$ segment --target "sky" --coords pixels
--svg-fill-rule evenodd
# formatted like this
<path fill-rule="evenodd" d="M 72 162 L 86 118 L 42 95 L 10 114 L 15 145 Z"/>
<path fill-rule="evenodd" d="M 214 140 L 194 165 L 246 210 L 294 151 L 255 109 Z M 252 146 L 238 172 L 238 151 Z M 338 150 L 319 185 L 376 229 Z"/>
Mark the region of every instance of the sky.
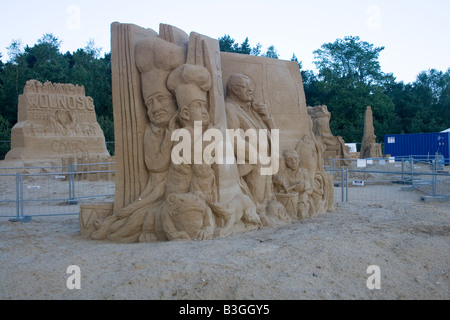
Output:
<path fill-rule="evenodd" d="M 61 49 L 63 53 L 85 47 L 91 39 L 104 53 L 110 51 L 110 26 L 112 22 L 131 23 L 158 31 L 160 22 L 173 25 L 188 33 L 195 32 L 217 39 L 227 34 L 241 44 L 247 36 L 252 48 L 261 43 L 263 52 L 271 45 L 275 46 L 280 59 L 290 60 L 294 54 L 302 62 L 304 70 L 315 70 L 313 52 L 323 45 L 348 36 L 356 36 L 378 47 L 385 47 L 379 58 L 382 72 L 393 73 L 397 81 L 414 82 L 421 71 L 436 69 L 445 72 L 450 66 L 450 17 L 450 1 L 446 0 L 308 0 L 261 0 L 257 1 L 235 0 L 218 1 L 212 0 L 149 0 L 145 1 L 131 0 L 72 0 L 68 1 L 28 0 L 2 2 L 0 16 L 0 50 L 3 63 L 9 60 L 7 48 L 13 40 L 20 40 L 24 46 L 33 46 L 45 33 L 51 33 L 62 41 Z"/>

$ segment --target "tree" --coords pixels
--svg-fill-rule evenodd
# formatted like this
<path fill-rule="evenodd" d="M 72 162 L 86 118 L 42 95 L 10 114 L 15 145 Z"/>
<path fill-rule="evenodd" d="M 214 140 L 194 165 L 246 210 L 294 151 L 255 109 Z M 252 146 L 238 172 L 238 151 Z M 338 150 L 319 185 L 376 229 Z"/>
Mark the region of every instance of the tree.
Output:
<path fill-rule="evenodd" d="M 8 54 L 11 64 L 16 65 L 17 65 L 17 61 L 16 60 L 19 55 L 22 54 L 23 50 L 23 46 L 21 40 L 17 39 L 18 40 L 12 40 L 12 41 L 9 47 L 7 48 Z M 18 69 L 16 69 L 15 72 L 15 90 L 17 95 L 18 95 L 19 89 L 19 79 Z"/>
<path fill-rule="evenodd" d="M 11 131 L 11 127 L 8 121 L 5 119 L 0 115 L 0 160 L 4 159 L 4 158 L 6 154 L 10 149 L 10 143 L 9 145 Z"/>
<path fill-rule="evenodd" d="M 16 59 L 23 51 L 23 45 L 20 39 L 15 39 L 17 40 L 12 40 L 11 44 L 7 47 L 8 55 L 10 60 L 9 61 L 14 64 L 16 63 Z"/>
<path fill-rule="evenodd" d="M 224 35 L 224 36 L 218 39 L 220 51 L 225 52 L 237 53 L 257 56 L 261 54 L 261 46 L 259 42 L 255 47 L 251 48 L 248 37 L 244 40 L 245 41 L 241 44 L 236 43 L 235 40 L 228 35 Z M 273 48 L 270 54 L 276 54 L 276 51 L 272 45 Z"/>
<path fill-rule="evenodd" d="M 71 83 L 85 86 L 86 95 L 91 96 L 94 101 L 97 116 L 104 116 L 112 121 L 113 116 L 112 109 L 112 102 L 111 67 L 110 54 L 105 54 L 104 58 L 96 58 L 97 50 L 79 49 L 73 53 L 67 52 L 64 56 L 68 62 L 68 76 Z M 102 124 L 106 124 L 108 122 L 104 121 L 100 124 L 104 130 L 104 131 L 109 132 Z M 113 139 L 113 136 L 105 136 L 106 139 Z"/>
<path fill-rule="evenodd" d="M 245 54 L 249 55 L 251 52 L 251 48 L 250 46 L 248 37 L 246 37 L 246 38 L 242 44 L 241 45 L 239 50 L 241 51 L 239 53 Z"/>
<path fill-rule="evenodd" d="M 233 40 L 229 35 L 224 35 L 224 36 L 218 39 L 219 43 L 220 51 L 225 52 L 235 52 L 233 46 L 235 42 L 234 38 Z"/>
<path fill-rule="evenodd" d="M 408 87 L 408 93 L 413 103 L 411 103 L 404 114 L 402 114 L 405 118 L 410 120 L 405 128 L 409 132 L 438 132 L 448 128 L 448 121 L 450 114 L 450 68 L 446 73 L 433 69 L 421 72 L 417 77 L 417 79 L 412 85 Z"/>
<path fill-rule="evenodd" d="M 386 92 L 392 100 L 395 106 L 395 110 L 398 116 L 401 127 L 400 133 L 409 133 L 438 132 L 448 128 L 449 126 L 448 120 L 450 116 L 450 69 L 445 72 L 432 69 L 430 70 L 421 72 L 414 83 L 404 84 L 403 82 L 397 83 L 393 81 L 386 85 Z"/>
<path fill-rule="evenodd" d="M 84 49 L 88 55 L 96 59 L 100 58 L 101 48 L 97 47 L 94 40 L 93 39 L 89 39 Z"/>
<path fill-rule="evenodd" d="M 259 56 L 261 53 L 261 49 L 262 45 L 260 43 L 256 43 L 258 44 L 254 47 L 252 49 L 250 54 L 255 56 Z"/>
<path fill-rule="evenodd" d="M 384 79 L 385 75 L 381 70 L 378 59 L 380 53 L 385 47 L 374 47 L 374 45 L 364 41 L 361 41 L 359 37 L 349 36 L 342 39 L 338 39 L 333 43 L 322 44 L 321 48 L 313 52 L 315 60 L 314 63 L 319 71 L 319 75 L 323 80 L 331 81 L 334 79 L 346 79 L 363 83 L 367 85 L 377 84 Z"/>
<path fill-rule="evenodd" d="M 297 63 L 299 67 L 300 71 L 302 68 L 302 61 L 298 61 L 298 59 L 295 54 L 296 53 L 294 53 L 291 59 L 291 61 L 293 61 Z"/>
<path fill-rule="evenodd" d="M 270 45 L 272 46 L 269 46 L 266 52 L 263 56 L 271 58 L 277 59 L 279 58 L 279 54 L 278 54 L 276 49 L 275 49 L 274 45 Z"/>
<path fill-rule="evenodd" d="M 399 123 L 392 100 L 385 92 L 385 84 L 393 79 L 392 75 L 382 73 L 378 59 L 379 53 L 385 48 L 375 47 L 367 42 L 361 41 L 359 37 L 346 37 L 342 39 L 338 39 L 333 43 L 327 43 L 321 46 L 321 49 L 314 51 L 315 58 L 314 62 L 318 69 L 317 77 L 314 73 L 305 73 L 301 74 L 306 78 L 305 92 L 308 104 L 312 103 L 312 105 L 325 104 L 332 114 L 332 120 L 329 125 L 333 133 L 343 137 L 345 141 L 352 142 L 361 141 L 363 135 L 364 115 L 367 106 L 371 106 L 374 114 L 374 121 L 375 133 L 379 141 L 383 140 L 384 134 L 395 132 L 400 128 Z"/>
<path fill-rule="evenodd" d="M 2 54 L 0 52 L 0 105 L 3 105 L 2 101 L 3 102 L 5 98 L 4 79 L 3 81 L 4 76 L 3 71 L 5 66 L 1 59 L 2 58 Z"/>

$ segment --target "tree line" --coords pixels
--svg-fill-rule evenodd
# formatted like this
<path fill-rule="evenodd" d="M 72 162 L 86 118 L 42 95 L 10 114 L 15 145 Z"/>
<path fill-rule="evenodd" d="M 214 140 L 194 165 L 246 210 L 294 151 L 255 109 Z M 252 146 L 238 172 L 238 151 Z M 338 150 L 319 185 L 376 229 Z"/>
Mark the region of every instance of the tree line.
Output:
<path fill-rule="evenodd" d="M 398 82 L 393 74 L 382 72 L 378 58 L 384 47 L 377 47 L 354 36 L 338 39 L 332 43 L 326 43 L 313 52 L 316 70 L 303 70 L 301 61 L 293 54 L 291 60 L 298 63 L 303 80 L 306 98 L 308 106 L 327 105 L 332 115 L 330 126 L 333 133 L 342 137 L 347 142 L 360 142 L 363 135 L 364 116 L 366 107 L 371 105 L 374 116 L 374 126 L 378 141 L 382 143 L 384 134 L 438 132 L 450 127 L 450 68 L 445 72 L 432 69 L 420 72 L 413 83 Z M 61 41 L 52 34 L 46 34 L 31 47 L 22 45 L 20 41 L 14 39 L 8 48 L 8 59 L 5 64 L 0 53 L 0 140 L 10 140 L 11 129 L 17 121 L 17 111 L 18 97 L 22 92 L 27 80 L 34 79 L 44 82 L 79 84 L 85 87 L 86 95 L 93 98 L 98 121 L 104 132 L 106 141 L 114 141 L 111 74 L 111 54 L 107 53 L 102 56 L 92 40 L 84 47 L 72 52 L 61 53 Z M 238 43 L 228 34 L 218 39 L 221 51 L 274 58 L 280 58 L 273 44 L 263 53 L 260 42 L 252 48 L 247 37 L 242 43 Z M 9 145 L 0 144 L 0 160 L 9 150 Z"/>
<path fill-rule="evenodd" d="M 374 127 L 378 142 L 384 142 L 384 134 L 420 133 L 439 132 L 450 127 L 450 68 L 445 72 L 433 69 L 421 71 L 413 83 L 405 83 L 397 80 L 392 73 L 383 73 L 379 61 L 379 54 L 385 49 L 361 40 L 358 36 L 349 36 L 331 43 L 326 43 L 313 52 L 315 65 L 317 70 L 303 70 L 302 65 L 294 53 L 291 60 L 297 62 L 301 71 L 307 103 L 307 106 L 326 105 L 332 116 L 330 123 L 331 130 L 335 135 L 342 136 L 345 142 L 361 142 L 363 134 L 365 110 L 367 106 L 371 106 L 374 114 Z M 219 39 L 221 50 L 225 51 L 250 54 L 261 53 L 254 49 L 249 50 L 248 38 L 240 45 L 227 35 Z M 264 56 L 278 58 L 275 48 L 271 46 Z M 227 43 L 222 48 L 222 42 Z M 256 48 L 260 48 L 259 43 Z"/>

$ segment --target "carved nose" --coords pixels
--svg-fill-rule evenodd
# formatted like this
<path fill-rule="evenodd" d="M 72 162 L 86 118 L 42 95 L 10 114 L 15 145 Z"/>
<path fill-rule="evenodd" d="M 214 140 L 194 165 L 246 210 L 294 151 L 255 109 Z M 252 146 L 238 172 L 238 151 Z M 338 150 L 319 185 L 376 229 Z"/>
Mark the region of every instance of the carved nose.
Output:
<path fill-rule="evenodd" d="M 160 110 L 163 109 L 163 105 L 157 100 L 155 100 L 153 104 L 153 111 L 155 112 Z"/>

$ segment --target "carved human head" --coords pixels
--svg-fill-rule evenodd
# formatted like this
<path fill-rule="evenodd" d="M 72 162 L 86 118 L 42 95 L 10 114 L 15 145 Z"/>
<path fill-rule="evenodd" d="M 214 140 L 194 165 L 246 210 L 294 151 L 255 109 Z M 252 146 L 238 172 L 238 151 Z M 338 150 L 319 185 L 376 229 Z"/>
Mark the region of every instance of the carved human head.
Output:
<path fill-rule="evenodd" d="M 243 74 L 234 74 L 230 76 L 230 77 L 227 83 L 227 94 L 230 98 L 239 100 L 243 102 L 250 102 L 254 100 L 253 95 L 252 84 L 251 79 L 247 76 Z"/>
<path fill-rule="evenodd" d="M 169 76 L 167 83 L 168 88 L 175 94 L 180 112 L 180 121 L 183 126 L 193 125 L 195 121 L 201 121 L 204 127 L 208 124 L 210 119 L 208 110 L 207 93 L 211 86 L 211 77 L 209 71 L 205 68 L 201 66 L 188 64 L 184 64 L 173 71 Z"/>
<path fill-rule="evenodd" d="M 167 81 L 169 73 L 185 62 L 185 48 L 166 41 L 158 37 L 150 37 L 137 43 L 136 48 L 136 66 L 140 73 L 143 98 L 148 111 L 148 115 L 152 124 L 158 127 L 166 127 L 176 111 L 176 103 L 174 95 L 167 89 Z"/>
<path fill-rule="evenodd" d="M 161 91 L 157 91 L 150 96 L 145 100 L 145 104 L 147 108 L 147 113 L 152 124 L 157 127 L 166 127 L 174 115 L 177 108 L 175 98 L 170 92 Z"/>
<path fill-rule="evenodd" d="M 300 157 L 296 150 L 284 150 L 283 153 L 284 160 L 287 167 L 292 170 L 298 170 L 300 163 Z"/>

